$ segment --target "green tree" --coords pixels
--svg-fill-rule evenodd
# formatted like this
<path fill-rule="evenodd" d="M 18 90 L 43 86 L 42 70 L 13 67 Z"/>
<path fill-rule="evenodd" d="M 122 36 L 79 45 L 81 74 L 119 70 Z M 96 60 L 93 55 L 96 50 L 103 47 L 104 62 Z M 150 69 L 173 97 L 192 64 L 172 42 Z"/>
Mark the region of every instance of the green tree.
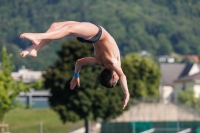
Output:
<path fill-rule="evenodd" d="M 157 38 L 158 42 L 160 45 L 157 52 L 157 55 L 169 55 L 173 52 L 172 48 L 173 49 L 170 42 L 166 37 L 165 34 L 159 34 Z"/>
<path fill-rule="evenodd" d="M 10 110 L 18 106 L 19 105 L 18 102 L 15 101 L 15 99 L 19 94 L 21 91 L 25 91 L 26 89 L 22 81 L 13 81 L 15 80 L 11 77 L 11 73 L 14 68 L 14 66 L 12 62 L 11 61 L 12 55 L 7 53 L 7 50 L 4 46 L 1 51 L 0 58 L 1 63 L 0 78 L 0 118 L 2 123 L 4 123 L 4 119 L 5 113 L 6 113 Z"/>
<path fill-rule="evenodd" d="M 184 104 L 188 106 L 194 106 L 195 104 L 194 92 L 193 89 L 185 89 L 187 90 L 183 90 L 179 92 L 178 98 L 178 102 L 182 104 Z"/>
<path fill-rule="evenodd" d="M 131 98 L 140 98 L 157 97 L 157 99 L 159 95 L 158 90 L 160 82 L 160 78 L 161 74 L 159 69 L 156 63 L 151 59 L 147 57 L 141 57 L 137 54 L 133 54 L 133 53 L 125 56 L 122 62 L 122 67 L 127 78 Z"/>
<path fill-rule="evenodd" d="M 112 89 L 108 89 L 100 86 L 97 80 L 98 76 L 103 68 L 96 66 L 84 66 L 80 73 L 81 86 L 78 88 L 73 89 L 75 90 L 70 90 L 70 82 L 73 76 L 74 68 L 76 60 L 82 57 L 93 56 L 93 49 L 92 45 L 83 44 L 75 40 L 71 40 L 62 44 L 62 48 L 58 53 L 59 59 L 55 63 L 55 64 L 51 66 L 46 69 L 46 73 L 44 75 L 44 84 L 45 88 L 50 89 L 52 95 L 49 100 L 51 107 L 59 114 L 61 119 L 64 123 L 70 121 L 75 122 L 81 119 L 85 119 L 85 126 L 89 120 L 93 120 L 94 119 L 101 118 L 104 120 L 108 120 L 115 117 L 119 115 L 123 112 L 122 108 L 123 100 L 123 92 L 119 86 Z M 86 132 L 88 130 L 86 126 Z"/>
<path fill-rule="evenodd" d="M 193 89 L 189 88 L 188 88 L 184 90 L 181 90 L 178 95 L 178 102 L 181 106 L 186 108 L 187 109 L 193 109 L 194 112 L 198 111 L 199 114 L 200 110 L 200 97 L 196 98 L 198 97 L 195 97 L 195 93 Z"/>

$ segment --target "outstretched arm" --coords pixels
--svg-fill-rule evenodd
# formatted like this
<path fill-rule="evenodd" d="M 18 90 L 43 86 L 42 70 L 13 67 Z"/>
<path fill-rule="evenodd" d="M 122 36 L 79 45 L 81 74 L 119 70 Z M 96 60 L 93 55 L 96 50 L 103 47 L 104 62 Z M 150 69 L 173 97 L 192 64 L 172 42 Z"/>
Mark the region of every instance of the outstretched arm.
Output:
<path fill-rule="evenodd" d="M 122 89 L 124 93 L 124 101 L 122 109 L 123 107 L 123 110 L 126 106 L 129 100 L 130 95 L 129 92 L 128 88 L 127 81 L 125 74 L 124 74 L 120 65 L 121 64 L 116 63 L 114 64 L 112 64 L 111 67 L 117 74 L 119 77 L 120 82 Z"/>
<path fill-rule="evenodd" d="M 75 68 L 74 75 L 70 83 L 70 90 L 71 88 L 73 90 L 77 84 L 79 87 L 80 85 L 79 73 L 82 67 L 82 66 L 87 65 L 98 65 L 98 64 L 97 60 L 93 57 L 86 57 L 84 58 L 78 59 L 76 63 Z"/>

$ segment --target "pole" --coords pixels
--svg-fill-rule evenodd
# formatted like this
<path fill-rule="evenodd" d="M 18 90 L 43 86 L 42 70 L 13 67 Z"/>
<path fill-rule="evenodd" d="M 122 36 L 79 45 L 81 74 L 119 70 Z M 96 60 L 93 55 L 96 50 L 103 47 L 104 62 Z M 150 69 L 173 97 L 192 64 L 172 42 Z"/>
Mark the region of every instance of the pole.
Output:
<path fill-rule="evenodd" d="M 43 133 L 43 122 L 40 122 L 40 133 Z"/>
<path fill-rule="evenodd" d="M 179 116 L 179 106 L 177 106 L 177 131 L 178 133 L 180 129 Z M 179 105 L 178 101 L 177 104 L 178 105 Z"/>
<path fill-rule="evenodd" d="M 1 133 L 5 133 L 5 129 L 3 128 L 6 128 L 2 125 L 4 125 L 4 111 L 3 113 L 1 123 L 2 124 L 1 129 Z"/>

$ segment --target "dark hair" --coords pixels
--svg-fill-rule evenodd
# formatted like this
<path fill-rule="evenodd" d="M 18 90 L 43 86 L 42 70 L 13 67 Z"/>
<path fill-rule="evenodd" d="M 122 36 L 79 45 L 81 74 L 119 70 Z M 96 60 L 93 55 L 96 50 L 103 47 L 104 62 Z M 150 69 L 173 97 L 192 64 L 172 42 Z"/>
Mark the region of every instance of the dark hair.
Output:
<path fill-rule="evenodd" d="M 113 77 L 112 79 L 112 72 L 110 70 L 106 69 L 104 69 L 101 73 L 99 77 L 100 83 L 102 86 L 109 88 L 114 88 L 112 87 L 116 86 L 117 82 Z"/>

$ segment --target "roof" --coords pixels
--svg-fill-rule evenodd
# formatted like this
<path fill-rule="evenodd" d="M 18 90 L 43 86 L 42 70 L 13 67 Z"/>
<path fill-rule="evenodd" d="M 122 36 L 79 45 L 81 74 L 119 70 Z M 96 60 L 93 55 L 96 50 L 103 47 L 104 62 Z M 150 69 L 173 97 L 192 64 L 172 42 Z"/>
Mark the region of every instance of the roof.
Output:
<path fill-rule="evenodd" d="M 197 73 L 193 75 L 189 76 L 189 75 L 183 77 L 175 81 L 176 82 L 180 82 L 189 81 L 200 80 L 200 72 L 198 73 Z"/>
<path fill-rule="evenodd" d="M 50 90 L 31 90 L 28 92 L 20 92 L 20 96 L 51 96 L 50 92 L 48 91 Z"/>
<path fill-rule="evenodd" d="M 162 72 L 161 84 L 164 85 L 168 85 L 173 86 L 174 82 L 177 81 L 179 80 L 177 79 L 182 79 L 182 77 L 189 76 L 189 73 L 192 68 L 195 65 L 193 64 L 174 64 L 162 63 L 161 65 L 160 63 L 161 74 Z M 199 64 L 198 67 L 200 68 Z"/>
<path fill-rule="evenodd" d="M 185 67 L 179 77 L 179 78 L 185 76 L 189 74 L 187 73 L 189 73 L 191 69 L 194 64 L 188 64 L 186 65 L 185 66 Z"/>
<path fill-rule="evenodd" d="M 183 55 L 183 58 L 193 59 L 195 62 L 199 62 L 199 57 L 196 55 Z"/>
<path fill-rule="evenodd" d="M 183 71 L 186 65 L 187 64 L 171 64 L 164 63 L 160 64 L 160 67 L 162 75 L 161 81 L 162 85 L 173 85 L 174 80 L 177 80 L 179 78 Z"/>

